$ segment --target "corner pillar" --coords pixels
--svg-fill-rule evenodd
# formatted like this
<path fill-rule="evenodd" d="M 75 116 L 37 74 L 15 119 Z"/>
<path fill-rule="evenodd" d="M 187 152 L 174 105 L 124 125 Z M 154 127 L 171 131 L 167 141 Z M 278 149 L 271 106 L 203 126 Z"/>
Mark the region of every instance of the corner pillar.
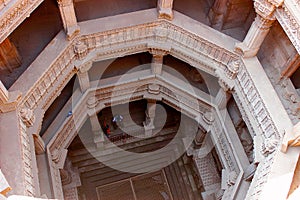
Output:
<path fill-rule="evenodd" d="M 71 40 L 75 35 L 79 33 L 80 29 L 77 23 L 73 0 L 57 0 L 61 16 L 62 21 L 63 23 L 64 29 L 67 35 L 68 40 Z"/>
<path fill-rule="evenodd" d="M 269 2 L 271 1 L 263 0 L 255 0 L 254 3 L 254 7 L 257 14 L 255 20 L 252 24 L 245 38 L 242 43 L 238 43 L 235 48 L 235 51 L 245 57 L 251 57 L 256 56 L 258 51 L 259 51 L 260 47 L 268 33 L 275 19 L 274 13 L 277 7 L 281 6 L 283 2 L 283 0 L 276 0 Z"/>

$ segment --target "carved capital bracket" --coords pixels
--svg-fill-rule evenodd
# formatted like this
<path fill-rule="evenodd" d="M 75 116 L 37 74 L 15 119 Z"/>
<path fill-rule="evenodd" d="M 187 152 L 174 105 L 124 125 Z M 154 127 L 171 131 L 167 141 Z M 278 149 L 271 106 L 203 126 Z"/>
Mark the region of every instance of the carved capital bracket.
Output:
<path fill-rule="evenodd" d="M 76 56 L 77 59 L 82 60 L 87 56 L 88 52 L 88 48 L 86 44 L 82 41 L 79 40 L 75 43 L 74 48 L 74 52 Z"/>
<path fill-rule="evenodd" d="M 149 53 L 150 53 L 154 56 L 152 57 L 157 57 L 159 58 L 164 56 L 168 54 L 169 54 L 169 50 L 162 49 L 153 47 L 150 47 L 149 49 Z"/>
<path fill-rule="evenodd" d="M 34 113 L 31 109 L 27 108 L 23 108 L 21 109 L 19 114 L 24 124 L 28 127 L 34 126 L 33 125 L 33 124 L 35 121 L 35 117 Z"/>
<path fill-rule="evenodd" d="M 233 60 L 235 61 L 231 61 L 225 69 L 226 76 L 230 79 L 234 79 L 236 78 L 238 73 L 241 66 L 241 64 L 240 60 Z"/>
<path fill-rule="evenodd" d="M 56 165 L 58 168 L 59 169 L 63 169 L 64 165 L 67 155 L 68 150 L 66 149 L 58 150 L 56 147 L 51 153 L 52 160 Z"/>

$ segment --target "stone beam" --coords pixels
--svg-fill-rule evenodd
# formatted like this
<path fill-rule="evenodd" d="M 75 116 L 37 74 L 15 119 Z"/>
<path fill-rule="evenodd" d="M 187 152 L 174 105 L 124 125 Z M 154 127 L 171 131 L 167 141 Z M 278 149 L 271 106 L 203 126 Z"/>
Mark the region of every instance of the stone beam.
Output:
<path fill-rule="evenodd" d="M 173 0 L 158 0 L 157 6 L 158 12 L 158 18 L 166 19 L 171 20 L 173 19 L 173 10 L 172 12 L 173 4 Z"/>
<path fill-rule="evenodd" d="M 16 48 L 12 42 L 7 38 L 0 44 L 0 70 L 9 70 L 9 72 L 12 72 L 13 70 L 21 65 L 21 58 Z"/>
<path fill-rule="evenodd" d="M 260 47 L 269 31 L 275 19 L 274 13 L 277 7 L 281 6 L 283 2 L 283 0 L 274 1 L 264 0 L 255 0 L 254 3 L 254 7 L 257 14 L 255 19 L 242 43 L 240 43 L 236 44 L 235 51 L 240 54 L 244 57 L 251 57 L 256 56 L 258 51 L 259 51 Z"/>
<path fill-rule="evenodd" d="M 73 0 L 57 0 L 59 7 L 60 12 L 62 21 L 63 23 L 64 29 L 67 35 L 67 37 L 70 41 L 76 34 L 78 34 L 80 29 L 77 23 Z"/>

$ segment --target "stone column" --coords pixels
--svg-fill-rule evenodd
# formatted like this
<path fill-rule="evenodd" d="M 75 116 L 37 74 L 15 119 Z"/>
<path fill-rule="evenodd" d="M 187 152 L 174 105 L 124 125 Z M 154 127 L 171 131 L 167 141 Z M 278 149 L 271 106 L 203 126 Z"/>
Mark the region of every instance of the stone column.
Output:
<path fill-rule="evenodd" d="M 81 69 L 78 73 L 78 76 L 80 87 L 83 94 L 86 90 L 90 88 L 90 83 L 89 76 L 87 71 L 81 71 Z"/>
<path fill-rule="evenodd" d="M 90 116 L 90 121 L 92 128 L 92 129 L 94 136 L 94 141 L 97 147 L 98 148 L 102 148 L 103 146 L 104 138 L 104 134 L 100 124 L 96 113 L 95 113 Z"/>
<path fill-rule="evenodd" d="M 209 12 L 208 16 L 212 27 L 218 30 L 222 30 L 224 21 L 224 17 L 227 11 L 227 0 L 216 0 L 213 5 Z"/>
<path fill-rule="evenodd" d="M 158 18 L 164 18 L 162 19 L 172 20 L 173 18 L 173 13 L 172 9 L 173 5 L 173 0 L 158 0 L 157 6 L 158 12 Z"/>
<path fill-rule="evenodd" d="M 235 51 L 239 53 L 245 57 L 251 57 L 256 56 L 257 52 L 259 51 L 260 47 L 264 40 L 270 29 L 270 28 L 275 20 L 274 12 L 276 8 L 280 6 L 283 2 L 283 0 L 275 0 L 270 2 L 266 0 L 255 0 L 254 3 L 254 7 L 257 14 L 255 20 L 252 24 L 245 38 L 242 43 L 238 43 L 235 48 Z"/>
<path fill-rule="evenodd" d="M 79 69 L 77 74 L 78 76 L 80 87 L 83 94 L 87 89 L 91 88 L 90 87 L 90 81 L 88 72 L 89 70 L 92 66 L 93 62 L 89 61 L 85 63 L 84 63 L 77 68 Z"/>
<path fill-rule="evenodd" d="M 6 69 L 12 72 L 12 70 L 20 66 L 21 64 L 21 58 L 16 48 L 12 42 L 7 38 L 0 44 L 0 70 Z"/>
<path fill-rule="evenodd" d="M 166 54 L 167 56 L 167 51 L 156 49 L 150 49 L 150 51 L 148 51 L 152 54 L 152 58 L 151 69 L 153 74 L 157 75 L 161 75 L 162 71 L 163 63 L 163 58 Z"/>
<path fill-rule="evenodd" d="M 222 88 L 220 88 L 215 98 L 215 102 L 216 104 L 219 108 L 221 110 L 225 109 L 227 105 L 227 103 L 229 100 L 231 96 L 231 94 L 227 91 L 226 91 Z"/>
<path fill-rule="evenodd" d="M 156 100 L 152 100 L 148 99 L 147 102 L 147 108 L 145 113 L 146 115 L 145 123 L 144 121 L 143 123 L 145 130 L 145 134 L 147 135 L 152 134 L 152 130 L 155 128 L 154 125 L 154 120 L 156 108 Z"/>
<path fill-rule="evenodd" d="M 77 21 L 74 7 L 73 0 L 57 0 L 59 7 L 60 12 L 64 28 L 65 31 L 67 35 L 67 38 L 70 40 L 78 33 L 80 29 L 77 23 Z"/>

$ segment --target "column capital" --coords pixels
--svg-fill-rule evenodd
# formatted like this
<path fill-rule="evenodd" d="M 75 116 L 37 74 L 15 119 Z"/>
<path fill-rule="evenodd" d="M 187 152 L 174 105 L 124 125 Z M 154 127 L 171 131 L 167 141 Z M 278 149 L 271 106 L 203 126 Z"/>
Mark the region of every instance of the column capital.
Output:
<path fill-rule="evenodd" d="M 274 20 L 275 20 L 275 18 L 273 14 L 277 7 L 281 6 L 283 4 L 283 0 L 254 0 L 254 6 L 256 13 L 265 19 Z"/>
<path fill-rule="evenodd" d="M 149 50 L 149 54 L 150 52 L 153 56 L 154 57 L 162 57 L 168 54 L 169 52 L 169 51 L 161 49 L 154 48 L 150 48 Z"/>

